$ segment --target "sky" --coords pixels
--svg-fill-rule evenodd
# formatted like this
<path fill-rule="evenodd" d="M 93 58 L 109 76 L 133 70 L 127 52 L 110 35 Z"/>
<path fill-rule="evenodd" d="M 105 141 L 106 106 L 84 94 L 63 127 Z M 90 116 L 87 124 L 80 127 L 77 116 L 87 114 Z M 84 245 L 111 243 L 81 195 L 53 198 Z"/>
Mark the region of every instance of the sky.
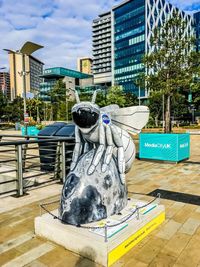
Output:
<path fill-rule="evenodd" d="M 0 68 L 4 67 L 8 67 L 8 54 L 1 49 L 6 48 L 16 50 L 20 48 L 24 42 L 29 41 L 35 42 L 44 46 L 44 48 L 32 54 L 45 63 L 45 68 L 52 67 L 64 67 L 76 69 L 76 62 L 78 57 L 87 56 L 92 56 L 92 20 L 102 13 L 109 10 L 113 6 L 123 1 L 121 0 L 0 0 Z M 170 2 L 185 11 L 192 12 L 196 11 L 200 9 L 200 0 L 170 0 Z"/>

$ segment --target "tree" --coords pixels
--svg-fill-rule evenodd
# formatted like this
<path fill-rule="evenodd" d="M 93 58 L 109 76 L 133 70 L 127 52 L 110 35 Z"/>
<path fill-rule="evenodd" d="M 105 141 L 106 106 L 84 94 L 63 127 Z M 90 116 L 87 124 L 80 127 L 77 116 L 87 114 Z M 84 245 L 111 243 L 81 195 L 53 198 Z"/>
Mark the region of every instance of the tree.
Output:
<path fill-rule="evenodd" d="M 200 52 L 198 56 L 197 53 L 193 52 L 191 54 L 191 61 L 193 65 L 191 79 L 190 88 L 190 92 L 192 96 L 192 101 L 196 109 L 200 109 Z"/>
<path fill-rule="evenodd" d="M 149 99 L 149 103 L 148 103 L 150 111 L 151 117 L 153 120 L 156 127 L 160 126 L 159 125 L 159 119 L 161 119 L 162 118 L 163 106 L 161 103 L 162 103 L 162 93 L 159 91 L 152 91 L 150 94 Z"/>
<path fill-rule="evenodd" d="M 106 105 L 115 104 L 119 105 L 120 107 L 124 107 L 126 102 L 125 93 L 124 95 L 123 88 L 120 86 L 113 86 L 109 88 L 105 98 Z"/>
<path fill-rule="evenodd" d="M 151 40 L 151 44 L 153 48 L 153 51 L 144 57 L 144 63 L 147 69 L 147 74 L 145 78 L 148 88 L 151 92 L 154 91 L 160 92 L 164 96 L 165 108 L 165 132 L 171 132 L 171 100 L 173 95 L 177 93 L 181 93 L 185 91 L 189 92 L 192 75 L 194 68 L 194 56 L 195 52 L 192 52 L 194 44 L 194 39 L 189 36 L 186 32 L 186 22 L 181 19 L 180 15 L 176 12 L 174 12 L 172 17 L 167 20 L 160 28 L 156 28 L 153 33 L 153 36 Z"/>
<path fill-rule="evenodd" d="M 137 96 L 133 93 L 129 92 L 128 93 L 124 93 L 125 99 L 125 106 L 127 107 L 131 106 L 138 105 L 138 100 Z"/>
<path fill-rule="evenodd" d="M 36 98 L 31 98 L 33 99 L 27 99 L 26 103 L 27 107 L 27 111 L 29 115 L 29 116 L 34 118 L 34 120 L 37 120 L 37 118 L 39 115 L 42 104 L 42 101 L 41 100 Z"/>
<path fill-rule="evenodd" d="M 65 120 L 66 118 L 66 88 L 65 84 L 62 79 L 59 79 L 56 83 L 52 90 L 51 90 L 49 94 L 51 98 L 52 110 L 53 116 L 53 120 Z"/>
<path fill-rule="evenodd" d="M 4 112 L 4 116 L 8 119 L 6 120 L 11 121 L 15 122 L 18 121 L 18 122 L 23 120 L 24 119 L 23 114 L 24 112 L 23 107 L 23 98 L 22 98 L 19 96 L 17 96 L 12 102 L 8 102 L 6 106 L 5 107 Z"/>
<path fill-rule="evenodd" d="M 5 115 L 5 108 L 7 104 L 7 99 L 3 93 L 4 92 L 0 91 L 0 118 L 3 118 Z"/>

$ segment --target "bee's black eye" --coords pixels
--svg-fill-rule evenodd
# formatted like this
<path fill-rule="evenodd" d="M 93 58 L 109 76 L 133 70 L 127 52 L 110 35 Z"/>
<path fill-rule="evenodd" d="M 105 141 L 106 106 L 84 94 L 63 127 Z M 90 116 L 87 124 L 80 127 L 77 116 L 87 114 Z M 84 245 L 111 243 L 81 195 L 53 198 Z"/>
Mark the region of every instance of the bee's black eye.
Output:
<path fill-rule="evenodd" d="M 75 124 L 81 128 L 89 128 L 93 126 L 97 123 L 99 116 L 99 114 L 95 112 L 91 112 L 91 110 L 89 109 L 80 109 L 77 111 L 72 113 L 73 121 L 74 119 Z"/>

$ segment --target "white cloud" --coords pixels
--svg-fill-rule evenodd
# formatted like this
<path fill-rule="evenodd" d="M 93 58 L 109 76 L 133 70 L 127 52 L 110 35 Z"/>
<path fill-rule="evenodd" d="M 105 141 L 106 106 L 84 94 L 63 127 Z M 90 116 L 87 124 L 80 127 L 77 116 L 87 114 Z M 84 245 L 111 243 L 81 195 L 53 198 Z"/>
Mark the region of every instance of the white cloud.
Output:
<path fill-rule="evenodd" d="M 169 2 L 181 9 L 187 11 L 196 11 L 200 9 L 200 1 L 198 0 L 170 0 Z"/>
<path fill-rule="evenodd" d="M 1 50 L 4 48 L 19 49 L 25 41 L 29 40 L 44 45 L 44 48 L 34 54 L 35 56 L 42 60 L 46 65 L 46 67 L 61 66 L 71 68 L 76 68 L 76 61 L 77 57 L 91 55 L 92 51 L 92 27 L 92 20 L 97 17 L 97 15 L 108 10 L 114 5 L 115 5 L 123 0 L 86 0 L 44 0 L 40 1 L 36 0 L 0 0 L 0 34 L 1 38 L 0 47 L 0 67 L 4 66 L 8 66 L 8 57 L 6 53 Z M 198 8 L 199 0 L 170 0 L 171 3 L 175 4 L 180 8 L 189 10 Z"/>

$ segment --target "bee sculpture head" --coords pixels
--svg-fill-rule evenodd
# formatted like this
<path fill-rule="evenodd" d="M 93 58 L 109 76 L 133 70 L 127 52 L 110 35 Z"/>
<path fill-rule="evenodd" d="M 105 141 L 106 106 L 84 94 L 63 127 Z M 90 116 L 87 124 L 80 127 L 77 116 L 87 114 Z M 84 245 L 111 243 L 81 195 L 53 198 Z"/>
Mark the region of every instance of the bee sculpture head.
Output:
<path fill-rule="evenodd" d="M 77 103 L 72 107 L 72 117 L 74 122 L 82 131 L 86 132 L 90 132 L 98 123 L 100 114 L 100 110 L 98 105 L 96 104 L 95 103 L 97 91 L 96 90 L 93 94 L 92 101 L 90 102 L 88 101 L 80 102 L 80 100 L 77 92 L 75 92 L 76 100 Z"/>

